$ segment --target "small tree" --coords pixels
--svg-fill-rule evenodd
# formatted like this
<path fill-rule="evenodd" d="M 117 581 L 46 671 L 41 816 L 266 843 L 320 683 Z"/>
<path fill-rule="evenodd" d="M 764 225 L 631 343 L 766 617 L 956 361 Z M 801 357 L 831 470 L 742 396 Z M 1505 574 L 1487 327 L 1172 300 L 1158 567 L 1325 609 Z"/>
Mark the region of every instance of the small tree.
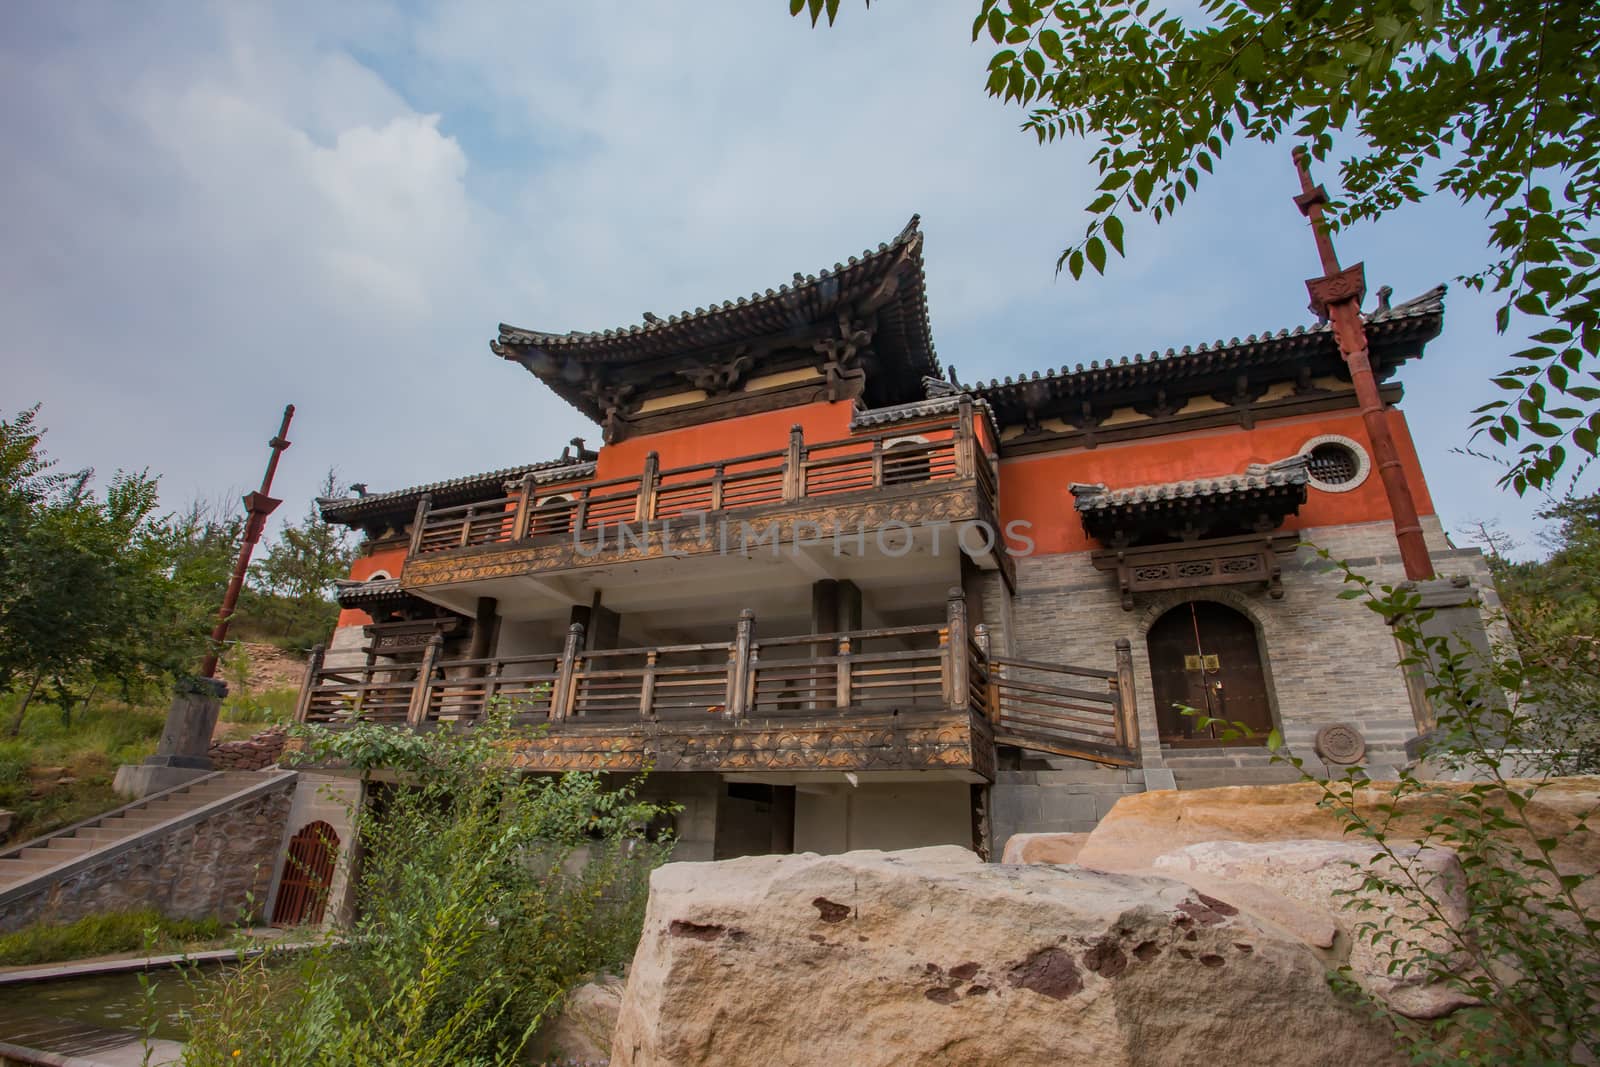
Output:
<path fill-rule="evenodd" d="M 254 583 L 260 592 L 278 599 L 279 603 L 257 601 L 253 608 L 262 616 L 268 616 L 281 637 L 307 643 L 321 639 L 334 624 L 338 609 L 330 597 L 333 581 L 346 576 L 355 554 L 349 531 L 324 520 L 314 499 L 301 522 L 287 524 L 252 568 Z M 317 496 L 326 497 L 339 495 L 338 473 L 330 468 Z"/>

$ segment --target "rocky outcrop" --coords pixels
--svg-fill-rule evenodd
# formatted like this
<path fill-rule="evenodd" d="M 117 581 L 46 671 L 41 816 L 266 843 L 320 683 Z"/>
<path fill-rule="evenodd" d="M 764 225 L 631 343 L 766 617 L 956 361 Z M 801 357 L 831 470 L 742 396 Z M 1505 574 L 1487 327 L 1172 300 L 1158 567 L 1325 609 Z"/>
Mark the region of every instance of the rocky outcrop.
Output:
<path fill-rule="evenodd" d="M 1372 1065 L 1401 1063 L 1383 1024 L 1338 1000 L 1325 979 L 1325 963 L 1297 937 L 1168 877 L 1100 872 L 1074 867 L 984 865 L 962 848 L 947 846 L 901 852 L 755 857 L 715 863 L 671 864 L 654 872 L 643 938 L 630 972 L 611 1055 L 617 1065 L 784 1063 L 1046 1065 L 1074 1062 L 1172 1067 L 1225 1064 Z"/>
<path fill-rule="evenodd" d="M 602 1063 L 609 1057 L 621 1007 L 625 982 L 616 976 L 602 974 L 570 991 L 564 999 L 561 1010 L 536 1036 L 531 1044 L 530 1051 L 535 1062 Z"/>
<path fill-rule="evenodd" d="M 1447 951 L 1444 926 L 1465 929 L 1468 907 L 1460 858 L 1449 848 L 1409 846 L 1407 834 L 1420 834 L 1424 825 L 1447 812 L 1444 798 L 1422 795 L 1404 798 L 1391 819 L 1381 808 L 1394 798 L 1382 786 L 1356 791 L 1356 812 L 1385 825 L 1394 851 L 1422 879 L 1441 910 L 1435 917 L 1401 897 L 1364 888 L 1368 877 L 1394 878 L 1398 868 L 1373 843 L 1347 834 L 1344 819 L 1318 803 L 1324 796 L 1321 786 L 1310 782 L 1276 786 L 1152 792 L 1125 797 L 1090 834 L 1033 835 L 1005 849 L 1009 860 L 1028 863 L 1072 862 L 1106 872 L 1160 874 L 1226 901 L 1262 923 L 1293 934 L 1335 966 L 1348 964 L 1355 981 L 1398 1013 L 1416 1018 L 1437 1018 L 1471 1001 L 1446 987 L 1392 968 L 1393 959 L 1415 957 L 1415 950 Z M 1600 778 L 1571 778 L 1543 783 L 1525 810 L 1537 836 L 1557 839 L 1556 862 L 1559 873 L 1592 876 L 1600 867 L 1600 836 L 1581 824 L 1600 804 Z M 1376 921 L 1389 933 L 1382 948 L 1375 947 L 1358 927 Z M 1591 876 L 1578 895 L 1594 907 L 1599 889 Z M 1531 843 L 1508 831 L 1507 843 L 1531 851 Z M 1466 790 L 1467 784 L 1444 784 L 1442 790 Z"/>

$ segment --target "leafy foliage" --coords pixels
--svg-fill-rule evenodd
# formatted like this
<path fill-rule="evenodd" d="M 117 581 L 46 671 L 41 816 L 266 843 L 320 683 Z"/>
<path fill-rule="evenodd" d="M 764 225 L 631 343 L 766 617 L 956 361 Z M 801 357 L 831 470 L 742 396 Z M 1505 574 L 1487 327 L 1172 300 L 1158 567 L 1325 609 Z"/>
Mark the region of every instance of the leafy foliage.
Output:
<path fill-rule="evenodd" d="M 291 647 L 304 648 L 323 640 L 336 623 L 338 608 L 330 596 L 334 580 L 346 576 L 356 553 L 347 529 L 324 521 L 314 499 L 301 522 L 287 524 L 250 569 L 255 594 L 243 606 L 254 629 L 268 633 Z M 317 495 L 324 497 L 340 495 L 338 473 L 330 468 Z"/>
<path fill-rule="evenodd" d="M 176 919 L 165 916 L 152 907 L 143 910 L 102 912 L 66 924 L 38 923 L 0 936 L 0 966 L 17 966 L 50 963 L 149 948 L 154 952 L 220 940 L 226 932 L 221 922 L 215 918 L 195 919 Z"/>
<path fill-rule="evenodd" d="M 450 1064 L 514 1062 L 523 1045 L 560 1001 L 565 990 L 599 968 L 618 966 L 630 957 L 640 932 L 649 871 L 665 858 L 668 842 L 648 842 L 643 831 L 664 809 L 637 800 L 633 786 L 607 790 L 598 775 L 574 773 L 557 778 L 524 776 L 509 762 L 507 743 L 518 736 L 498 709 L 486 724 L 461 733 L 444 730 L 421 734 L 362 723 L 340 731 L 306 726 L 295 731 L 307 759 L 337 761 L 366 773 L 381 768 L 399 773 L 403 785 L 385 789 L 359 816 L 364 855 L 358 895 L 360 916 L 345 936 L 287 964 L 251 963 L 221 977 L 195 1010 L 184 1062 L 190 1064 Z"/>
<path fill-rule="evenodd" d="M 1496 325 L 1505 333 L 1514 309 L 1534 321 L 1529 345 L 1513 353 L 1494 383 L 1509 394 L 1479 407 L 1474 431 L 1513 451 L 1503 481 L 1518 492 L 1551 486 L 1572 454 L 1594 457 L 1600 442 L 1600 239 L 1594 228 L 1600 194 L 1600 8 L 1586 0 L 1486 4 L 1483 0 L 1292 0 L 1202 0 L 1199 20 L 1188 20 L 1146 0 L 981 0 L 972 35 L 995 44 L 986 84 L 989 94 L 1028 109 L 1023 127 L 1044 143 L 1070 136 L 1098 141 L 1092 159 L 1101 178 L 1084 234 L 1057 262 L 1074 276 L 1106 269 L 1109 251 L 1125 254 L 1125 219 L 1145 212 L 1158 222 L 1183 207 L 1236 141 L 1294 139 L 1325 160 L 1343 135 L 1358 145 L 1338 166 L 1346 197 L 1332 205 L 1334 226 L 1378 218 L 1400 206 L 1439 193 L 1482 208 L 1488 214 L 1488 261 L 1462 273 L 1466 284 L 1504 294 Z M 835 18 L 838 2 L 791 0 L 791 12 Z"/>
<path fill-rule="evenodd" d="M 204 612 L 194 596 L 189 573 L 178 567 L 182 537 L 175 527 L 156 515 L 156 480 L 145 473 L 117 473 L 101 496 L 91 488 L 92 471 L 57 475 L 41 448 L 42 430 L 36 425 L 37 407 L 0 424 L 0 652 L 0 694 L 9 690 L 14 680 L 28 679 L 30 696 L 43 685 L 50 687 L 64 711 L 72 706 L 71 691 L 101 681 L 115 682 L 128 697 L 153 680 L 170 677 L 198 655 L 204 639 Z M 26 698 L 12 721 L 11 734 L 19 731 Z"/>
<path fill-rule="evenodd" d="M 1425 632 L 1432 615 L 1411 586 L 1380 584 L 1339 562 L 1346 586 L 1340 597 L 1362 603 L 1392 626 L 1402 652 L 1401 667 L 1418 673 L 1437 721 L 1423 766 L 1400 769 L 1394 781 L 1373 781 L 1360 766 L 1327 780 L 1314 777 L 1274 732 L 1267 740 L 1277 760 L 1292 765 L 1323 790 L 1323 803 L 1342 820 L 1346 833 L 1373 843 L 1375 855 L 1345 905 L 1360 916 L 1354 933 L 1388 959 L 1393 977 L 1426 979 L 1464 996 L 1471 1005 L 1432 1022 L 1403 1018 L 1376 1002 L 1417 1064 L 1561 1064 L 1587 1061 L 1600 1046 L 1600 899 L 1594 894 L 1594 872 L 1579 867 L 1565 849 L 1592 836 L 1595 811 L 1539 802 L 1547 791 L 1560 788 L 1549 776 L 1594 768 L 1594 705 L 1562 705 L 1566 691 L 1526 664 L 1517 646 L 1505 643 L 1483 656 L 1453 638 Z M 1438 878 L 1417 846 L 1452 849 L 1460 858 L 1469 910 L 1465 922 L 1452 921 Z M 1199 717 L 1236 738 L 1249 728 Z M 1335 983 L 1354 996 L 1359 991 L 1347 972 Z M 1552 826 L 1551 810 L 1570 816 L 1570 825 Z M 1378 912 L 1385 899 L 1401 905 Z"/>

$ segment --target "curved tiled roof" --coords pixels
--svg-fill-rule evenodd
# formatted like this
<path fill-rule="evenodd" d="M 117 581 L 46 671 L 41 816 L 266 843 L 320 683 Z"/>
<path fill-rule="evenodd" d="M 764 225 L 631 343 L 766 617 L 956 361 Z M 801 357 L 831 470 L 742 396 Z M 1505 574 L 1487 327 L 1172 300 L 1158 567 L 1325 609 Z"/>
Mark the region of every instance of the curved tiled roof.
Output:
<path fill-rule="evenodd" d="M 593 476 L 595 464 L 592 460 L 579 462 L 566 457 L 500 469 L 364 496 L 340 498 L 318 498 L 317 503 L 324 521 L 350 526 L 384 514 L 411 514 L 423 493 L 433 494 L 437 506 L 447 506 L 479 496 L 493 496 L 501 493 L 506 482 L 516 481 L 531 473 L 538 474 L 538 481 L 554 481 Z"/>
<path fill-rule="evenodd" d="M 877 291 L 895 270 L 905 270 L 901 282 L 878 312 L 879 326 L 873 348 L 889 353 L 895 363 L 904 365 L 905 389 L 914 391 L 922 375 L 940 373 L 928 318 L 919 216 L 914 216 L 893 240 L 810 275 L 796 273 L 791 284 L 663 317 L 647 313 L 641 323 L 600 331 L 549 332 L 500 324 L 498 337 L 489 346 L 496 355 L 522 364 L 586 415 L 598 420 L 602 413 L 582 393 L 567 368 L 573 364 L 617 365 L 690 354 L 759 337 L 774 336 L 831 320 L 836 312 Z"/>
<path fill-rule="evenodd" d="M 1075 507 L 1081 513 L 1114 508 L 1127 508 L 1185 500 L 1215 499 L 1229 495 L 1240 495 L 1283 487 L 1300 487 L 1308 484 L 1309 474 L 1305 457 L 1297 456 L 1274 464 L 1253 466 L 1244 473 L 1166 483 L 1144 485 L 1112 490 L 1102 484 L 1073 483 L 1070 487 L 1075 499 Z"/>
<path fill-rule="evenodd" d="M 1069 487 L 1086 533 L 1105 543 L 1133 540 L 1150 530 L 1170 535 L 1175 525 L 1203 527 L 1240 522 L 1251 526 L 1264 517 L 1277 526 L 1306 500 L 1309 477 L 1307 459 L 1296 455 L 1269 465 L 1251 465 L 1245 473 L 1112 489 L 1103 484 L 1073 484 Z"/>
<path fill-rule="evenodd" d="M 1338 356 L 1330 324 L 1322 323 L 1310 327 L 1302 326 L 1181 348 L 1075 365 L 974 385 L 973 392 L 1003 408 L 1018 400 L 1023 392 L 1039 383 L 1054 393 L 1074 395 L 1155 384 L 1222 370 L 1273 362 L 1317 352 Z M 1375 364 L 1393 365 L 1413 354 L 1403 349 L 1403 341 L 1424 342 L 1437 336 L 1442 326 L 1444 286 L 1440 285 L 1412 300 L 1390 307 L 1382 307 L 1364 318 Z"/>

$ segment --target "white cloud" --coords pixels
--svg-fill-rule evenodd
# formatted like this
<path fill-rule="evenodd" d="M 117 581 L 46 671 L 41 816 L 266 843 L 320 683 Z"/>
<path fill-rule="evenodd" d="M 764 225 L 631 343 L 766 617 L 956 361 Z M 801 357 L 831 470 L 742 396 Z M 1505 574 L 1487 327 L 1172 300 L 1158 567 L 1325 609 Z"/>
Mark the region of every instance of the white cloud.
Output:
<path fill-rule="evenodd" d="M 172 497 L 252 482 L 280 403 L 300 404 L 295 447 L 283 465 L 284 495 L 303 499 L 329 462 L 380 488 L 552 455 L 575 431 L 599 434 L 519 369 L 492 360 L 485 345 L 499 320 L 551 329 L 602 328 L 766 289 L 890 238 L 914 210 L 923 213 L 933 322 L 941 354 L 970 380 L 1274 328 L 1304 320 L 1302 278 L 1314 265 L 1281 151 L 1243 152 L 1226 163 L 1198 203 L 1158 231 L 1129 226 L 1131 261 L 1077 286 L 1053 278 L 1054 254 L 1078 233 L 1092 181 L 1080 143 L 1039 148 L 981 88 L 987 48 L 968 45 L 970 3 L 875 5 L 827 32 L 788 17 L 782 0 L 692 5 L 543 5 L 495 1 L 410 7 L 367 1 L 291 9 L 186 5 L 7 5 L 0 9 L 0 94 L 27 105 L 0 111 L 0 136 L 12 151 L 0 178 L 0 310 L 7 323 L 5 407 L 45 399 L 54 449 L 74 464 L 151 466 L 168 473 Z M 1484 337 L 1485 309 L 1455 294 L 1447 337 L 1405 376 L 1442 507 L 1468 507 L 1491 477 L 1449 455 L 1497 343 Z M 1373 284 L 1392 279 L 1403 297 L 1459 270 L 1478 239 L 1457 211 L 1425 233 L 1400 221 L 1349 236 L 1349 259 L 1366 252 Z"/>

